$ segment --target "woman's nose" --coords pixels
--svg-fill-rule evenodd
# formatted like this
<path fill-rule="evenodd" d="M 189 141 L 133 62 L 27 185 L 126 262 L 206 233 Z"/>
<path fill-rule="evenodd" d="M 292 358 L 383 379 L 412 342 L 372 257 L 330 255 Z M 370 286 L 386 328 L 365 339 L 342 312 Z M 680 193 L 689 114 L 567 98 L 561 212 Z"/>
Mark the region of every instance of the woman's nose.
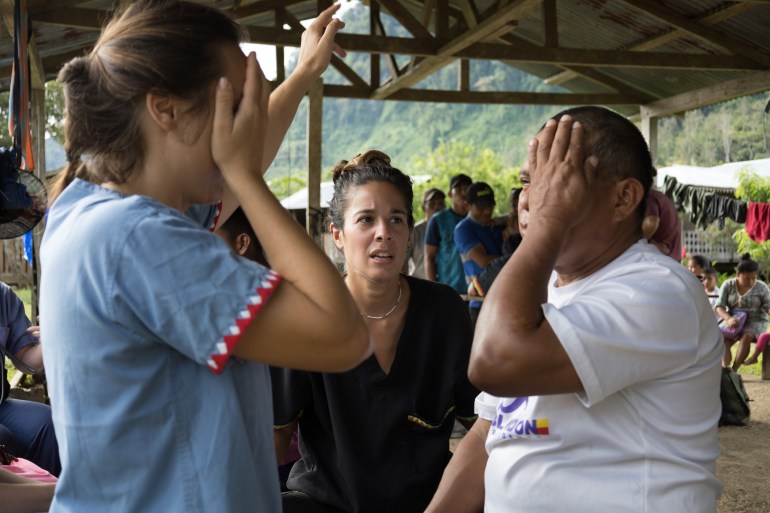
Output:
<path fill-rule="evenodd" d="M 392 239 L 391 225 L 387 221 L 377 222 L 377 227 L 376 236 L 377 240 L 388 240 Z"/>

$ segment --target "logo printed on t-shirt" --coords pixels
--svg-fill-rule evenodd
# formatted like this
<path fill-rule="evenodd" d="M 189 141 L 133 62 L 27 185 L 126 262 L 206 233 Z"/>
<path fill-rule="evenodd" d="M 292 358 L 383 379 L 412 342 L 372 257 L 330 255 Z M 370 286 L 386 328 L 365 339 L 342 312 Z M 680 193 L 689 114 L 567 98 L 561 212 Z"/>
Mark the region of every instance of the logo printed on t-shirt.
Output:
<path fill-rule="evenodd" d="M 529 402 L 529 397 L 521 397 L 519 398 L 513 398 L 512 401 L 506 404 L 503 399 L 498 405 L 497 414 L 490 428 L 491 436 L 500 439 L 506 439 L 517 438 L 527 436 L 540 436 L 549 435 L 549 426 L 547 418 L 522 418 L 516 415 L 517 410 L 522 414 Z"/>

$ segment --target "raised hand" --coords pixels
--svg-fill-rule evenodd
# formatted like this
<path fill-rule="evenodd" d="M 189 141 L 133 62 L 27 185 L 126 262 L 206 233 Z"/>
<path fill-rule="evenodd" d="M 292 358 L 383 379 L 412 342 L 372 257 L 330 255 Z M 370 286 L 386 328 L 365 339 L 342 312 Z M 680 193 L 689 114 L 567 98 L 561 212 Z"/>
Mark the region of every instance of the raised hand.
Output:
<path fill-rule="evenodd" d="M 329 65 L 332 52 L 343 58 L 347 54 L 334 40 L 336 33 L 345 26 L 342 21 L 332 17 L 338 10 L 341 4 L 335 4 L 322 12 L 302 34 L 300 52 L 297 66 L 297 70 L 306 73 L 314 78 L 319 77 Z"/>
<path fill-rule="evenodd" d="M 528 166 L 530 177 L 530 184 L 528 188 L 529 225 L 541 221 L 552 227 L 563 227 L 568 228 L 580 222 L 585 215 L 598 161 L 595 157 L 585 158 L 584 130 L 580 122 L 574 122 L 570 116 L 564 115 L 559 122 L 550 119 L 536 139 L 531 141 L 528 151 Z"/>
<path fill-rule="evenodd" d="M 232 84 L 225 78 L 221 78 L 217 85 L 214 121 L 212 136 L 212 156 L 229 186 L 234 189 L 239 180 L 262 175 L 255 169 L 261 166 L 268 119 L 268 104 L 271 88 L 256 60 L 256 55 L 252 51 L 246 59 L 246 73 L 241 100 L 236 107 Z"/>

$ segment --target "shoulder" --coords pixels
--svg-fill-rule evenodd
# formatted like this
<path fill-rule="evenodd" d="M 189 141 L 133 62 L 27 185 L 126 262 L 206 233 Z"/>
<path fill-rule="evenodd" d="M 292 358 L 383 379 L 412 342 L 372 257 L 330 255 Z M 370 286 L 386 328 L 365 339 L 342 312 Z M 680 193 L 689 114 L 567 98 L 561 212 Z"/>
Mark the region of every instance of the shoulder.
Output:
<path fill-rule="evenodd" d="M 457 303 L 462 304 L 463 302 L 459 294 L 451 287 L 445 284 L 415 277 L 407 275 L 402 275 L 405 277 L 410 288 L 412 301 L 421 306 L 427 306 L 431 303 L 438 303 L 442 305 Z"/>

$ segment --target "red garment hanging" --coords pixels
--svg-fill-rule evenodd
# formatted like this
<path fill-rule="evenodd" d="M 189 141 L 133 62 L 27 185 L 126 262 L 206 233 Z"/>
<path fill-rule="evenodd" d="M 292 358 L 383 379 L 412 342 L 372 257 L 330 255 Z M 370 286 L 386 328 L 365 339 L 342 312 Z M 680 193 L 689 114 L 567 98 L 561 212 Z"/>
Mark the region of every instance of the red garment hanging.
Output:
<path fill-rule="evenodd" d="M 770 204 L 748 202 L 747 216 L 745 229 L 749 237 L 756 242 L 760 243 L 770 239 Z"/>

